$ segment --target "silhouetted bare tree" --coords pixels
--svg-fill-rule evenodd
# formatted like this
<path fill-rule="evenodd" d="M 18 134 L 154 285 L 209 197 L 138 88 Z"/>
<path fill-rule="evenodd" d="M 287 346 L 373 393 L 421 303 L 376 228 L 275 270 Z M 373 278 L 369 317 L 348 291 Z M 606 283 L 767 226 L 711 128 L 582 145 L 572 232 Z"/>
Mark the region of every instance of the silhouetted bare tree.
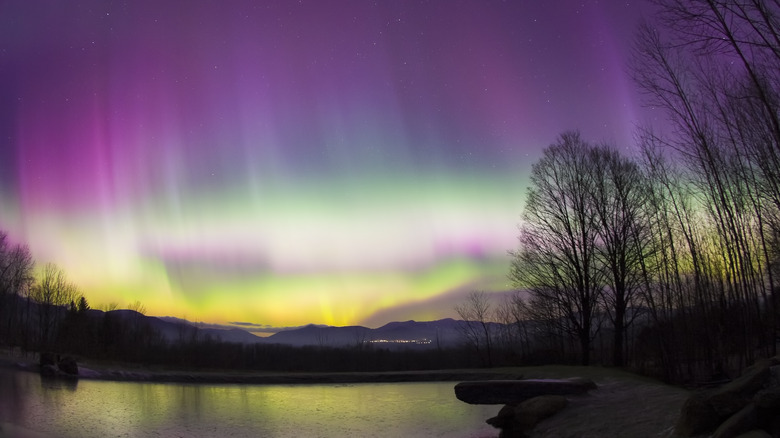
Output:
<path fill-rule="evenodd" d="M 510 274 L 510 278 L 518 288 L 529 290 L 533 304 L 550 310 L 549 318 L 557 322 L 563 330 L 578 339 L 582 365 L 590 364 L 591 342 L 599 328 L 597 313 L 606 279 L 598 260 L 599 216 L 592 199 L 597 185 L 590 158 L 592 147 L 580 138 L 579 132 L 568 132 L 561 135 L 557 142 L 546 148 L 540 161 L 533 165 L 523 218 L 520 228 L 519 249 L 511 253 L 513 257 Z"/>
<path fill-rule="evenodd" d="M 663 268 L 658 273 L 678 272 L 678 280 L 674 289 L 678 298 L 672 317 L 682 325 L 680 337 L 692 338 L 690 348 L 681 345 L 682 355 L 688 356 L 690 376 L 698 366 L 705 372 L 717 372 L 734 358 L 743 366 L 753 361 L 756 353 L 776 353 L 778 315 L 775 274 L 769 267 L 773 265 L 780 207 L 780 42 L 780 2 L 761 0 L 656 0 L 658 12 L 656 24 L 644 26 L 639 35 L 633 67 L 636 80 L 650 104 L 666 110 L 673 127 L 668 135 L 645 137 L 663 148 L 662 154 L 681 160 L 685 167 L 685 179 L 693 194 L 692 210 L 703 212 L 693 224 L 688 217 L 674 224 L 676 234 L 684 238 L 677 254 L 686 256 L 689 262 Z M 669 202 L 667 212 L 682 218 L 660 172 L 652 174 L 663 179 L 655 181 L 655 200 L 660 193 Z M 696 329 L 703 326 L 708 328 L 704 333 Z"/>
<path fill-rule="evenodd" d="M 495 344 L 499 345 L 500 349 L 510 356 L 510 362 L 517 362 L 517 360 L 511 360 L 518 355 L 520 360 L 524 359 L 531 351 L 531 337 L 529 333 L 529 322 L 533 319 L 522 293 L 516 290 L 514 293 L 505 297 L 501 303 L 495 308 L 495 319 L 500 323 L 498 335 Z"/>
<path fill-rule="evenodd" d="M 637 312 L 628 310 L 637 308 L 639 296 L 638 291 L 643 285 L 643 263 L 652 250 L 650 224 L 646 215 L 646 186 L 643 175 L 638 165 L 629 159 L 622 157 L 616 150 L 602 146 L 590 149 L 591 171 L 594 175 L 593 207 L 596 211 L 598 243 L 595 248 L 608 286 L 603 295 L 606 310 L 611 320 L 614 331 L 613 346 L 613 365 L 623 366 L 625 362 L 625 332 L 637 316 Z"/>
<path fill-rule="evenodd" d="M 50 347 L 58 328 L 59 322 L 65 312 L 65 306 L 74 301 L 77 294 L 77 287 L 67 279 L 65 273 L 54 264 L 48 263 L 42 269 L 37 283 L 32 290 L 32 296 L 38 305 L 38 347 L 42 350 Z"/>
<path fill-rule="evenodd" d="M 489 298 L 485 292 L 478 291 L 474 291 L 469 294 L 464 302 L 457 305 L 455 309 L 463 323 L 460 327 L 465 340 L 479 354 L 483 364 L 489 367 L 493 365 L 493 341 L 494 334 L 490 324 L 492 317 L 492 310 Z"/>
<path fill-rule="evenodd" d="M 27 246 L 19 244 L 12 245 L 5 231 L 0 230 L 0 343 L 5 343 L 13 345 L 19 341 L 21 326 L 21 318 L 23 302 L 23 297 L 28 293 L 32 280 L 33 259 Z"/>

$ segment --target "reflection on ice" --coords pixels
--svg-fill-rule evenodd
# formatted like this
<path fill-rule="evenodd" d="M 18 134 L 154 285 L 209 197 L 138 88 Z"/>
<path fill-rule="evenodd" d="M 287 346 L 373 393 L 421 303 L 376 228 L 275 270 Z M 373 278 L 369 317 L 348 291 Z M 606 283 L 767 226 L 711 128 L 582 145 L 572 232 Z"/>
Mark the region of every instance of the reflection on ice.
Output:
<path fill-rule="evenodd" d="M 82 380 L 77 383 L 44 381 L 35 373 L 0 370 L 0 422 L 9 423 L 3 431 L 12 430 L 36 438 L 48 436 L 71 437 L 106 437 L 184 436 L 193 437 L 228 436 L 237 437 L 366 437 L 430 436 L 435 437 L 495 437 L 498 433 L 483 421 L 497 413 L 497 407 L 469 405 L 456 399 L 452 382 L 331 385 L 211 385 L 111 382 Z"/>

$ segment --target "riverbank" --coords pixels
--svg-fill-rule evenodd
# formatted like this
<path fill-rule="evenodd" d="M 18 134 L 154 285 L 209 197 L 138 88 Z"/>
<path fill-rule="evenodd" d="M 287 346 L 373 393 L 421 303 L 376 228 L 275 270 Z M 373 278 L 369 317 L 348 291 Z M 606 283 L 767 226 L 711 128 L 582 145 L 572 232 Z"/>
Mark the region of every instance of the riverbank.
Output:
<path fill-rule="evenodd" d="M 524 376 L 514 369 L 476 370 L 438 370 L 383 372 L 300 373 L 294 372 L 283 373 L 259 371 L 255 372 L 224 370 L 173 370 L 129 364 L 120 364 L 86 360 L 78 362 L 79 370 L 78 379 L 167 383 L 239 384 L 333 384 L 366 383 L 438 382 L 457 382 L 467 380 L 519 379 Z M 34 372 L 38 371 L 38 355 L 17 356 L 5 351 L 0 351 L 0 366 Z"/>
<path fill-rule="evenodd" d="M 457 382 L 466 380 L 513 379 L 523 378 L 522 374 L 512 372 L 488 371 L 453 370 L 392 372 L 356 372 L 334 373 L 282 373 L 215 371 L 144 371 L 109 369 L 99 370 L 82 367 L 79 371 L 79 378 L 99 380 L 173 383 L 234 384 L 335 384 L 358 383 L 391 383 L 414 382 Z"/>

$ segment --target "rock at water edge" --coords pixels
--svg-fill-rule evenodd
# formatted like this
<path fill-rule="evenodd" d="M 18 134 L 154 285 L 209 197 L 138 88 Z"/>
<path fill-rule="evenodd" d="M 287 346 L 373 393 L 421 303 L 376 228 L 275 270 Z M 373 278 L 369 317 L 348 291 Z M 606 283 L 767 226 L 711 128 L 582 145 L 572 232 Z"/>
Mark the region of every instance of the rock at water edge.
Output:
<path fill-rule="evenodd" d="M 66 374 L 73 376 L 78 376 L 78 367 L 77 363 L 73 357 L 67 356 L 63 356 L 59 361 L 57 365 L 60 371 Z"/>
<path fill-rule="evenodd" d="M 583 379 L 551 380 L 502 380 L 461 382 L 455 386 L 455 394 L 459 400 L 472 404 L 516 404 L 540 395 L 567 395 L 582 394 L 596 387 L 595 383 L 589 380 Z"/>
<path fill-rule="evenodd" d="M 568 401 L 565 397 L 558 395 L 546 395 L 532 398 L 521 403 L 515 411 L 515 416 L 516 420 L 521 426 L 530 430 L 541 421 L 554 415 L 562 410 L 568 405 Z"/>
<path fill-rule="evenodd" d="M 565 397 L 558 395 L 547 395 L 532 398 L 516 405 L 507 405 L 503 407 L 496 417 L 486 420 L 487 423 L 497 428 L 501 429 L 500 438 L 518 437 L 523 437 L 535 427 L 541 421 L 554 415 L 563 409 L 568 405 L 568 401 Z"/>

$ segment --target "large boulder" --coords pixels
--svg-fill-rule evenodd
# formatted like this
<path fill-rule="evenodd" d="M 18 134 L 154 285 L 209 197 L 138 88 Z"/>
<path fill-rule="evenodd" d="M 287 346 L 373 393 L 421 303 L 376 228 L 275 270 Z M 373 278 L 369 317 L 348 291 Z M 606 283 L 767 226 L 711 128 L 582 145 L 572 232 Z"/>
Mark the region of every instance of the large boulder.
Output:
<path fill-rule="evenodd" d="M 496 428 L 503 429 L 508 429 L 512 427 L 514 421 L 515 415 L 515 410 L 517 409 L 517 405 L 514 404 L 504 405 L 495 417 L 492 417 L 486 420 L 486 423 Z"/>
<path fill-rule="evenodd" d="M 770 371 L 770 383 L 769 381 L 770 386 L 780 386 L 780 365 L 773 365 L 769 367 Z"/>
<path fill-rule="evenodd" d="M 689 397 L 683 404 L 675 429 L 677 435 L 685 437 L 689 437 L 709 432 L 716 429 L 722 420 L 709 402 L 709 394 L 705 392 L 696 392 Z"/>
<path fill-rule="evenodd" d="M 761 409 L 766 409 L 776 411 L 780 410 L 780 386 L 775 387 L 771 387 L 760 391 L 755 394 L 753 400 L 757 407 Z"/>
<path fill-rule="evenodd" d="M 516 422 L 524 428 L 531 429 L 543 420 L 552 416 L 565 408 L 568 404 L 566 397 L 559 395 L 546 395 L 532 398 L 520 403 L 515 411 Z"/>
<path fill-rule="evenodd" d="M 717 389 L 710 397 L 710 403 L 721 418 L 726 418 L 739 411 L 747 405 L 752 399 L 754 394 L 765 387 L 769 383 L 770 375 L 770 368 L 773 364 L 772 360 L 760 360 L 745 370 L 741 376 Z"/>
<path fill-rule="evenodd" d="M 527 432 L 531 431 L 537 424 L 543 420 L 552 416 L 563 409 L 568 405 L 568 401 L 564 396 L 558 395 L 543 395 L 526 400 L 516 405 L 505 405 L 499 412 L 497 416 L 486 420 L 487 423 L 497 428 L 501 429 L 500 438 L 506 438 L 525 437 Z"/>
<path fill-rule="evenodd" d="M 459 400 L 472 404 L 517 404 L 529 399 L 543 395 L 565 395 L 582 394 L 597 387 L 593 381 L 579 378 L 572 379 L 517 380 L 468 381 L 459 383 L 455 387 L 455 394 Z"/>
<path fill-rule="evenodd" d="M 774 420 L 780 416 L 780 389 L 777 385 L 776 373 L 780 364 L 780 357 L 760 360 L 745 370 L 740 377 L 712 391 L 695 393 L 688 398 L 682 408 L 675 429 L 677 435 L 688 437 L 715 431 L 715 436 L 720 438 L 737 436 L 753 429 L 762 429 L 769 432 L 771 436 L 780 437 L 780 421 Z"/>

